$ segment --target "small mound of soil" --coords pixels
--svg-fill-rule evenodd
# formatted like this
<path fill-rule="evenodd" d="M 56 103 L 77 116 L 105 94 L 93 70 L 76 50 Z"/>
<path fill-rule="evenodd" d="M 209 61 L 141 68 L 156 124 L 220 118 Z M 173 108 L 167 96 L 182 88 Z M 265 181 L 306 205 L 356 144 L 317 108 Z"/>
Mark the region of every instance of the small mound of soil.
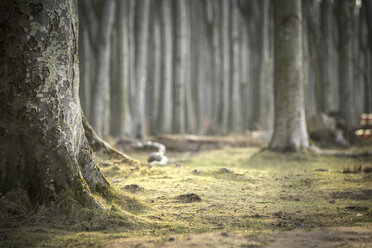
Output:
<path fill-rule="evenodd" d="M 176 199 L 182 202 L 186 203 L 197 202 L 201 202 L 202 200 L 202 199 L 198 194 L 194 193 L 189 193 L 191 194 L 185 194 L 177 196 Z"/>
<path fill-rule="evenodd" d="M 143 190 L 143 187 L 139 185 L 135 184 L 129 184 L 131 185 L 127 185 L 122 188 L 123 189 L 125 190 L 133 193 L 136 192 Z"/>

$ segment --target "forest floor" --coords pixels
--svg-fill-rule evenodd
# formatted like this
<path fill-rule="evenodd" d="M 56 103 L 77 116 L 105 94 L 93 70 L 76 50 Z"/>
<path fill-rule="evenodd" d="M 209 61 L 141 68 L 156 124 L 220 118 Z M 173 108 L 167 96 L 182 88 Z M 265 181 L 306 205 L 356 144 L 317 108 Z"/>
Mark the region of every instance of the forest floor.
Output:
<path fill-rule="evenodd" d="M 72 208 L 65 218 L 57 217 L 54 211 L 40 208 L 34 213 L 14 219 L 12 223 L 0 224 L 0 247 L 195 247 L 372 247 L 372 173 L 367 169 L 372 167 L 372 157 L 368 156 L 354 157 L 341 155 L 345 153 L 371 151 L 371 146 L 363 148 L 356 148 L 336 151 L 331 154 L 318 155 L 310 153 L 300 154 L 281 154 L 268 151 L 256 147 L 240 148 L 231 148 L 193 153 L 167 153 L 169 164 L 165 166 L 130 166 L 122 163 L 118 160 L 108 160 L 103 157 L 96 157 L 102 170 L 115 187 L 115 195 L 121 196 L 123 200 L 106 200 L 97 195 L 107 210 L 103 213 Z M 149 153 L 132 153 L 132 157 L 144 160 Z"/>

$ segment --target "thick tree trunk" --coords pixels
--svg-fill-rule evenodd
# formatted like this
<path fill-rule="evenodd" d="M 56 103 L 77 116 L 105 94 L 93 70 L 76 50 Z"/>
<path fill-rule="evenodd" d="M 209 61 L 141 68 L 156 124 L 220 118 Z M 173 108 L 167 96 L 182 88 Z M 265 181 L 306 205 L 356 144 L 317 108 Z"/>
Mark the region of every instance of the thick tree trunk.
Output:
<path fill-rule="evenodd" d="M 95 82 L 92 87 L 91 119 L 92 126 L 101 137 L 104 131 L 105 120 L 107 120 L 107 109 L 109 109 L 109 75 L 110 41 L 110 37 L 114 19 L 115 0 L 106 0 L 103 5 L 102 15 L 100 19 L 99 28 L 96 39 L 97 43 L 96 70 Z"/>
<path fill-rule="evenodd" d="M 274 68 L 275 88 L 274 90 L 275 110 L 274 133 L 270 145 L 270 149 L 281 151 L 298 151 L 299 149 L 308 147 L 309 145 L 305 119 L 303 78 L 302 51 L 302 27 L 301 0 L 273 0 L 274 16 Z"/>
<path fill-rule="evenodd" d="M 138 60 L 136 66 L 136 87 L 135 114 L 135 134 L 137 138 L 144 138 L 145 134 L 145 94 L 147 79 L 147 59 L 148 40 L 149 24 L 149 20 L 150 0 L 141 0 L 139 8 L 140 14 L 139 22 L 138 55 Z"/>
<path fill-rule="evenodd" d="M 77 200 L 85 205 L 92 205 L 97 203 L 91 193 L 109 185 L 94 162 L 83 129 L 78 91 L 79 87 L 78 53 L 76 5 L 74 1 L 30 1 L 26 4 L 22 0 L 0 2 L 0 25 L 2 36 L 0 36 L 0 69 L 2 77 L 0 89 L 0 193 L 3 194 L 12 189 L 20 187 L 27 191 L 31 197 L 41 202 L 48 202 L 56 199 L 61 192 L 69 190 L 73 192 Z"/>
<path fill-rule="evenodd" d="M 340 109 L 339 109 L 345 123 L 346 127 L 350 128 L 355 123 L 354 112 L 353 89 L 354 70 L 353 65 L 353 58 L 354 54 L 353 43 L 353 9 L 354 1 L 350 0 L 338 0 L 337 3 L 337 16 L 338 20 L 339 40 L 339 80 L 340 84 L 339 91 L 340 98 L 339 105 Z"/>

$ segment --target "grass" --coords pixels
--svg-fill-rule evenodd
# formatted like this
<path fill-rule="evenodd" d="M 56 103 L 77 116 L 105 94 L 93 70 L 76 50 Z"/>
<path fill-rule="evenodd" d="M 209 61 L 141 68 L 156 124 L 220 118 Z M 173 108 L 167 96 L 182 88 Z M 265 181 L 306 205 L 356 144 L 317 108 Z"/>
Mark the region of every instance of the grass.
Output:
<path fill-rule="evenodd" d="M 79 208 L 71 204 L 60 208 L 50 209 L 41 207 L 30 213 L 20 207 L 18 217 L 9 222 L 0 224 L 0 247 L 101 247 L 117 239 L 145 235 L 153 237 L 187 233 L 244 231 L 254 236 L 258 233 L 297 229 L 307 229 L 326 226 L 351 226 L 360 223 L 372 223 L 372 173 L 341 173 L 347 168 L 372 165 L 372 158 L 345 158 L 327 155 L 301 154 L 280 154 L 256 148 L 224 148 L 226 149 L 198 153 L 168 154 L 171 163 L 166 166 L 143 167 L 129 166 L 116 161 L 97 158 L 103 172 L 109 180 L 114 181 L 113 197 L 107 199 L 97 196 L 107 210 L 102 212 Z M 176 198 L 181 194 L 196 193 L 202 198 L 201 202 L 186 203 Z M 136 184 L 142 187 L 139 191 L 128 191 L 123 188 L 130 184 Z M 129 154 L 138 159 L 144 159 L 146 155 L 142 153 Z M 67 211 L 59 215 L 60 211 Z"/>

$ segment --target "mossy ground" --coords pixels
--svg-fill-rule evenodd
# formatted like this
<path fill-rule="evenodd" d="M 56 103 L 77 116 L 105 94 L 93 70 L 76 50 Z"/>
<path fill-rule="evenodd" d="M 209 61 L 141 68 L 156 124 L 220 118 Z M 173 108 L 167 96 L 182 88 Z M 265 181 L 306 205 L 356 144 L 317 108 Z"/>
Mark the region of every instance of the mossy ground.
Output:
<path fill-rule="evenodd" d="M 255 148 L 224 148 L 226 149 L 197 153 L 168 154 L 170 161 L 169 165 L 148 167 L 122 164 L 119 160 L 109 160 L 97 158 L 103 172 L 112 183 L 115 189 L 110 193 L 111 197 L 96 196 L 107 210 L 103 212 L 83 209 L 62 199 L 53 209 L 40 207 L 28 213 L 20 207 L 14 218 L 0 224 L 0 247 L 110 247 L 124 238 L 134 239 L 133 248 L 137 245 L 135 237 L 145 236 L 160 245 L 167 241 L 171 235 L 211 232 L 244 232 L 246 237 L 253 239 L 263 233 L 274 233 L 278 231 L 298 229 L 305 230 L 321 227 L 368 225 L 372 222 L 372 173 L 341 173 L 345 167 L 372 166 L 372 157 L 347 158 L 330 155 L 300 154 L 281 154 Z M 201 202 L 186 203 L 177 199 L 180 194 L 195 193 L 202 198 Z M 143 188 L 137 191 L 126 191 L 123 186 L 135 183 Z M 129 154 L 138 159 L 145 159 L 146 153 Z M 262 246 L 266 243 L 257 239 L 256 246 Z"/>

